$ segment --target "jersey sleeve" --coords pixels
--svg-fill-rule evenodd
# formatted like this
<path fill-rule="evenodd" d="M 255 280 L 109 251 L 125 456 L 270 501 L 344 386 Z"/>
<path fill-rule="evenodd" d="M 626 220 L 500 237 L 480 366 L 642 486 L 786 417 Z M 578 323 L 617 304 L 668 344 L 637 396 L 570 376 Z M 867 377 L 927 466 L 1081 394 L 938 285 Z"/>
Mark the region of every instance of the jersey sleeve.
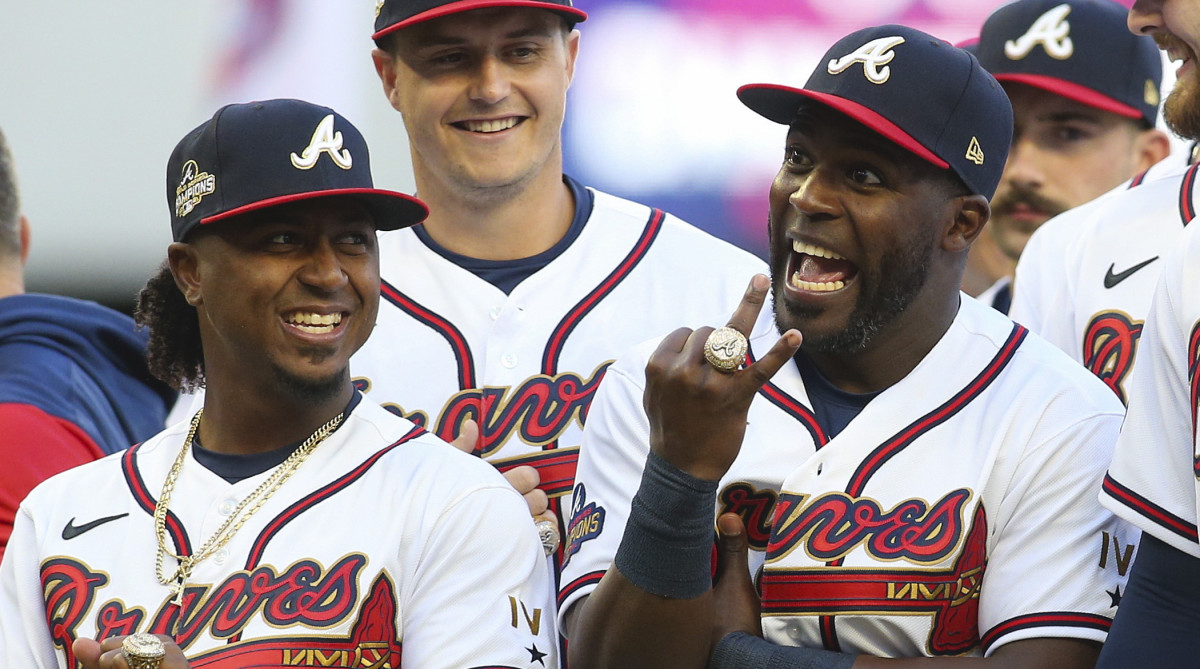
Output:
<path fill-rule="evenodd" d="M 1082 359 L 1073 331 L 1075 278 L 1073 270 L 1077 263 L 1073 259 L 1074 242 L 1079 236 L 1071 229 L 1085 224 L 1070 214 L 1051 220 L 1034 232 L 1018 260 L 1009 315 L 1012 320 L 1023 325 L 1078 361 Z"/>
<path fill-rule="evenodd" d="M 1084 418 L 1024 451 L 998 508 L 989 510 L 989 530 L 997 536 L 989 553 L 980 596 L 979 626 L 984 653 L 989 655 L 1005 643 L 1030 638 L 1075 638 L 1104 642 L 1124 584 L 1138 531 L 1099 505 L 1095 498 L 1120 427 L 1120 413 L 1116 411 Z"/>
<path fill-rule="evenodd" d="M 434 524 L 414 572 L 414 585 L 403 610 L 403 666 L 433 669 L 460 669 L 504 667 L 539 669 L 558 665 L 557 633 L 553 605 L 553 580 L 537 533 L 523 499 L 510 488 L 497 486 L 477 488 L 446 507 Z"/>
<path fill-rule="evenodd" d="M 1197 473 L 1194 436 L 1197 395 L 1195 375 L 1200 327 L 1200 230 L 1190 227 L 1185 230 L 1182 244 L 1166 261 L 1142 335 L 1128 388 L 1129 404 L 1125 423 L 1101 493 L 1101 501 L 1115 512 L 1157 538 L 1194 557 L 1200 557 L 1200 546 L 1197 542 Z"/>
<path fill-rule="evenodd" d="M 0 462 L 4 463 L 0 470 L 0 560 L 2 560 L 19 504 L 36 485 L 53 475 L 70 468 L 102 457 L 103 453 L 97 444 L 81 428 L 66 420 L 52 416 L 31 404 L 0 404 Z"/>
<path fill-rule="evenodd" d="M 0 562 L 0 666 L 33 669 L 56 669 L 60 666 L 54 644 L 47 625 L 45 602 L 38 558 L 34 524 L 26 507 L 21 507 L 17 512 L 7 552 Z"/>
<path fill-rule="evenodd" d="M 583 435 L 574 489 L 572 510 L 568 519 L 558 599 L 560 616 L 594 589 L 611 564 L 623 535 L 632 499 L 638 488 L 649 450 L 649 425 L 642 404 L 645 381 L 643 372 L 648 354 L 645 344 L 616 362 L 608 371 L 591 405 Z"/>

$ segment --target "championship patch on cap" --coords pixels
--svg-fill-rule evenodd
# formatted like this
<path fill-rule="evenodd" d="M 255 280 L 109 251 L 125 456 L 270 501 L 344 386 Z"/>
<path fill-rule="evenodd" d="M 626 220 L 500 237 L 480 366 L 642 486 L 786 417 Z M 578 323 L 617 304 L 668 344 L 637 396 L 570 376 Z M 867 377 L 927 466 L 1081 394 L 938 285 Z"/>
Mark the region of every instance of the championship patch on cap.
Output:
<path fill-rule="evenodd" d="M 444 16 L 479 9 L 502 7 L 519 7 L 548 10 L 560 14 L 570 22 L 577 23 L 586 20 L 587 13 L 574 7 L 571 0 L 380 0 L 376 7 L 373 39 L 377 40 L 399 29 Z"/>
<path fill-rule="evenodd" d="M 855 31 L 832 46 L 801 89 L 777 84 L 752 84 L 741 87 L 737 93 L 742 102 L 759 114 L 778 123 L 790 125 L 803 101 L 814 100 L 846 115 L 935 166 L 954 171 L 971 191 L 990 198 L 998 184 L 1011 142 L 1013 123 L 1011 104 L 997 81 L 967 51 L 907 26 L 887 25 Z"/>
<path fill-rule="evenodd" d="M 1157 116 L 1162 67 L 1159 51 L 1151 38 L 1130 33 L 1126 25 L 1128 9 L 1112 0 L 1018 0 L 995 10 L 985 22 L 975 51 L 980 63 L 1002 83 L 1015 83 L 1033 86 L 1084 104 L 1154 125 Z"/>
<path fill-rule="evenodd" d="M 298 100 L 270 100 L 222 107 L 213 117 L 193 130 L 176 145 L 167 166 L 168 201 L 171 205 L 173 239 L 180 242 L 196 227 L 268 207 L 318 197 L 340 197 L 354 199 L 368 210 L 377 229 L 388 230 L 410 226 L 423 220 L 429 211 L 420 200 L 399 192 L 374 189 L 366 141 L 356 128 L 334 110 Z"/>

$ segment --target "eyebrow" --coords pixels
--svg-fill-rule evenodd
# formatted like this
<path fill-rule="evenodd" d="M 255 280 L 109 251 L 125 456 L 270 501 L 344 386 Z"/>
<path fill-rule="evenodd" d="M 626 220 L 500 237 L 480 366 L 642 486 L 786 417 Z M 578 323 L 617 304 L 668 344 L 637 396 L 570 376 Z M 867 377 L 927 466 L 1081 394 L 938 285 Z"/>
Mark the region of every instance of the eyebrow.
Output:
<path fill-rule="evenodd" d="M 442 33 L 433 33 L 420 36 L 416 41 L 416 47 L 425 48 L 433 46 L 455 46 L 471 43 L 470 39 Z M 505 34 L 503 39 L 510 40 L 528 38 L 544 38 L 549 39 L 553 37 L 552 32 L 544 27 L 520 28 Z"/>

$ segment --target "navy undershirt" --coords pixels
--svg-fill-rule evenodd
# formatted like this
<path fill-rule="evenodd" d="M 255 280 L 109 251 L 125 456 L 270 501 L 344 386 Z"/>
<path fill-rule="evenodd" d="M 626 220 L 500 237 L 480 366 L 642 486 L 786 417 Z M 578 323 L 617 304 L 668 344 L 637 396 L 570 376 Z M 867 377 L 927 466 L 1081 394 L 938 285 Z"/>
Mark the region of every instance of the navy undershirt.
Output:
<path fill-rule="evenodd" d="M 455 253 L 443 247 L 433 240 L 422 225 L 413 226 L 413 231 L 426 246 L 449 261 L 469 271 L 508 294 L 521 282 L 544 267 L 560 255 L 578 238 L 591 215 L 594 204 L 594 194 L 572 178 L 563 174 L 563 180 L 575 198 L 575 213 L 567 233 L 560 241 L 548 250 L 528 258 L 498 261 L 478 259 Z"/>
<path fill-rule="evenodd" d="M 301 445 L 304 440 L 265 452 L 249 454 L 234 454 L 213 452 L 201 446 L 198 433 L 193 440 L 192 452 L 197 462 L 229 483 L 236 483 L 269 470 L 279 465 Z M 357 390 L 343 411 L 344 418 L 348 418 L 353 410 L 361 402 L 362 396 Z"/>
<path fill-rule="evenodd" d="M 843 430 L 881 391 L 860 394 L 845 391 L 835 386 L 825 378 L 805 354 L 798 352 L 794 357 L 818 423 L 830 440 Z"/>

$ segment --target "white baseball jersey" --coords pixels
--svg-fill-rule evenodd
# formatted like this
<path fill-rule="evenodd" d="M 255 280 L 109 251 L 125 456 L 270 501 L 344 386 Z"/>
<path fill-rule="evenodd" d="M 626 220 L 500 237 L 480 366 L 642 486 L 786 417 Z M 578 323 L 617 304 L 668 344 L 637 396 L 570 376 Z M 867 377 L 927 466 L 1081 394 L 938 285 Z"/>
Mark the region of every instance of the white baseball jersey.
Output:
<path fill-rule="evenodd" d="M 176 424 L 139 446 L 53 477 L 38 487 L 21 505 L 11 543 L 0 569 L 0 666 L 26 669 L 75 668 L 71 640 L 141 632 L 168 633 L 179 617 L 176 639 L 194 668 L 303 667 L 556 667 L 557 650 L 552 603 L 546 596 L 551 578 L 524 501 L 495 470 L 368 402 L 362 402 L 216 554 L 198 564 L 188 581 L 180 618 L 170 590 L 156 579 L 154 504 L 187 433 L 187 423 Z M 168 517 L 169 547 L 180 555 L 198 550 L 242 498 L 254 491 L 270 472 L 230 484 L 188 456 L 175 488 Z M 165 558 L 168 574 L 174 570 L 174 559 Z"/>
<path fill-rule="evenodd" d="M 1200 557 L 1197 529 L 1198 507 L 1200 503 L 1200 453 L 1196 447 L 1196 421 L 1200 390 L 1200 375 L 1197 371 L 1200 360 L 1200 229 L 1193 224 L 1173 240 L 1175 248 L 1162 261 L 1160 281 L 1147 317 L 1130 386 L 1128 412 L 1101 495 L 1104 504 L 1151 535 L 1195 557 Z"/>
<path fill-rule="evenodd" d="M 552 498 L 570 494 L 583 424 L 598 383 L 617 354 L 640 342 L 682 326 L 721 325 L 732 315 L 754 274 L 767 272 L 764 261 L 658 210 L 594 191 L 594 207 L 579 237 L 559 256 L 507 293 L 429 249 L 409 228 L 380 235 L 383 285 L 379 319 L 369 342 L 351 359 L 351 373 L 368 398 L 452 441 L 465 418 L 476 419 L 482 440 L 477 453 L 501 469 L 530 464 L 539 470 L 543 488 Z"/>
<path fill-rule="evenodd" d="M 1035 233 L 1017 265 L 1016 288 L 1010 316 L 1059 347 L 1102 379 L 1125 402 L 1125 386 L 1136 355 L 1137 344 L 1162 263 L 1160 258 L 1176 245 L 1179 234 L 1196 213 L 1196 168 L 1183 166 L 1134 186 L 1110 193 L 1051 220 Z"/>
<path fill-rule="evenodd" d="M 1048 344 L 965 294 L 958 314 L 946 335 L 909 375 L 874 398 L 843 431 L 830 440 L 817 423 L 798 369 L 789 363 L 753 398 L 743 448 L 720 485 L 716 513 L 737 511 L 747 522 L 752 572 L 761 568 L 763 632 L 771 642 L 891 657 L 987 654 L 1010 641 L 1039 637 L 1106 638 L 1137 532 L 1098 505 L 1096 495 L 1120 425 L 1122 406 L 1103 385 Z M 614 365 L 592 408 L 581 454 L 566 563 L 561 577 L 560 613 L 595 587 L 616 553 L 648 449 L 649 428 L 642 407 L 645 362 L 653 349 L 649 344 Z M 750 338 L 752 355 L 764 354 L 780 336 L 766 314 Z"/>

